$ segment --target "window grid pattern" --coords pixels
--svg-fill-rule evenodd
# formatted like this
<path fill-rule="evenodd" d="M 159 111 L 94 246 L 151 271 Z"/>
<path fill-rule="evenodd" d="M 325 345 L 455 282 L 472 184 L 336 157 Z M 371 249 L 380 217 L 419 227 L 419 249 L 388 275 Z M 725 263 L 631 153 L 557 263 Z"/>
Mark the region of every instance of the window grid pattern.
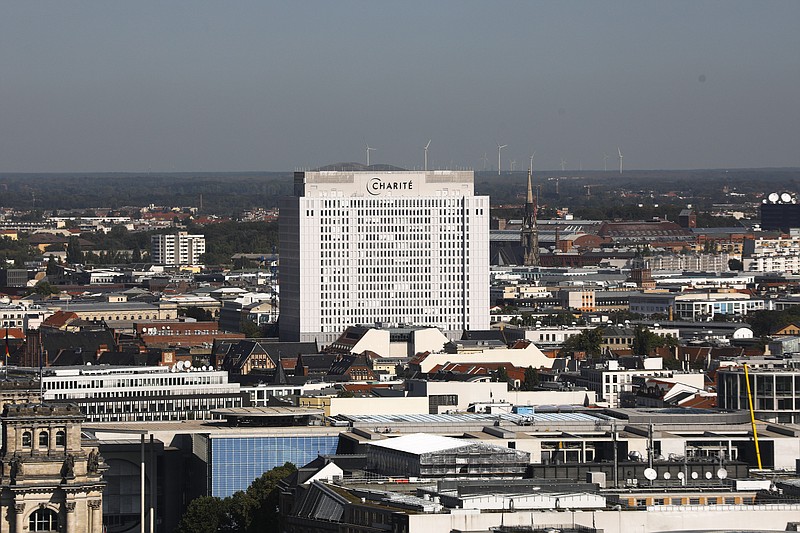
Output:
<path fill-rule="evenodd" d="M 338 435 L 327 436 L 222 438 L 210 438 L 211 458 L 211 496 L 226 497 L 240 490 L 246 490 L 252 481 L 276 466 L 281 466 L 288 461 L 299 467 L 309 463 L 320 454 L 332 454 L 336 452 L 338 441 Z"/>
<path fill-rule="evenodd" d="M 339 332 L 346 326 L 379 322 L 391 326 L 410 324 L 445 327 L 464 322 L 469 293 L 470 237 L 470 219 L 465 198 L 425 198 L 392 197 L 376 199 L 326 199 L 321 202 L 320 223 L 320 317 L 322 332 Z"/>

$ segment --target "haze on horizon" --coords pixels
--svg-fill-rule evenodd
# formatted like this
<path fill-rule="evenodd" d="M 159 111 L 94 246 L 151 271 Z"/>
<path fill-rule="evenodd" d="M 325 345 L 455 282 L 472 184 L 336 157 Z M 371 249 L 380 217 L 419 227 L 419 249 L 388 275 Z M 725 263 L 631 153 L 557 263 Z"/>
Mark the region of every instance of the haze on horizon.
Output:
<path fill-rule="evenodd" d="M 374 147 L 370 161 L 417 169 L 423 165 L 423 148 L 430 138 L 429 168 L 468 167 L 480 170 L 497 166 L 497 143 L 509 145 L 501 151 L 504 171 L 516 159 L 516 170 L 526 169 L 535 149 L 535 169 L 554 170 L 566 159 L 566 169 L 603 170 L 603 154 L 609 154 L 608 169 L 617 168 L 617 146 L 622 148 L 626 169 L 800 167 L 800 31 L 800 2 L 785 0 L 766 2 L 745 1 L 487 2 L 450 0 L 389 2 L 152 1 L 116 2 L 5 1 L 0 8 L 0 172 L 280 171 L 344 161 L 365 162 L 365 142 Z"/>

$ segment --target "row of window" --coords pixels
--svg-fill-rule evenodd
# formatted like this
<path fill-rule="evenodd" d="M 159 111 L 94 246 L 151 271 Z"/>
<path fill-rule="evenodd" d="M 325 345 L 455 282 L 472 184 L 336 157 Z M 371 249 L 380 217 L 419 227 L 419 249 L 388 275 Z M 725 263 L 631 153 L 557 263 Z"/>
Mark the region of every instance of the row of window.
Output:
<path fill-rule="evenodd" d="M 441 199 L 402 197 L 393 197 L 391 198 L 361 199 L 331 200 L 323 200 L 323 212 L 327 209 L 333 209 L 368 208 L 372 209 L 379 208 L 425 208 L 448 207 L 460 207 L 463 202 L 463 197 Z"/>
<path fill-rule="evenodd" d="M 38 446 L 41 448 L 48 448 L 50 443 L 49 441 L 50 435 L 47 430 L 40 430 L 38 433 Z M 33 436 L 32 431 L 24 431 L 22 434 L 22 448 L 32 448 Z M 66 434 L 64 430 L 58 430 L 55 435 L 55 442 L 56 446 L 66 446 Z"/>
<path fill-rule="evenodd" d="M 45 379 L 44 384 L 46 390 L 60 390 L 102 388 L 128 388 L 148 386 L 160 387 L 169 386 L 195 386 L 200 385 L 223 384 L 227 383 L 224 375 L 211 375 L 200 373 L 193 374 L 181 374 L 175 377 L 171 376 L 166 376 L 154 378 L 132 378 L 128 379 L 116 378 L 111 378 L 92 380 L 61 380 Z M 120 395 L 120 392 L 113 392 L 112 395 Z"/>

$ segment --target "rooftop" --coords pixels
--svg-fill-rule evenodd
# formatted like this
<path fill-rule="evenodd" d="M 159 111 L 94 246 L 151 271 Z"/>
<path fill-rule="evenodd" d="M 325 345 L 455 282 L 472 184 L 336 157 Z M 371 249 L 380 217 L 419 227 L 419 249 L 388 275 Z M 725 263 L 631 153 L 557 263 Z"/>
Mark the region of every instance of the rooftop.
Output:
<path fill-rule="evenodd" d="M 471 442 L 465 440 L 442 436 L 423 433 L 422 432 L 389 439 L 371 442 L 371 445 L 407 453 L 416 454 L 422 454 L 458 448 L 468 445 Z"/>

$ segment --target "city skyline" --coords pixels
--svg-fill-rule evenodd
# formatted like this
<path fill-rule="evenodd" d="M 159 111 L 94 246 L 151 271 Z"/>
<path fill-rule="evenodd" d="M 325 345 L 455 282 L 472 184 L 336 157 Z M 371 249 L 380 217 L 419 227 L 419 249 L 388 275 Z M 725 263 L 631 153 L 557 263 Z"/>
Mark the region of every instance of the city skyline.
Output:
<path fill-rule="evenodd" d="M 535 170 L 575 169 L 598 170 L 615 167 L 618 148 L 625 155 L 625 169 L 800 167 L 796 146 L 800 117 L 794 90 L 800 81 L 799 36 L 794 28 L 800 6 L 792 2 L 705 2 L 660 4 L 655 2 L 578 3 L 416 3 L 378 6 L 360 2 L 287 4 L 247 2 L 225 5 L 203 2 L 167 4 L 15 3 L 3 5 L 0 21 L 1 117 L 0 172 L 129 172 L 276 171 L 316 167 L 339 161 L 365 162 L 365 145 L 369 145 L 371 162 L 422 169 L 427 155 L 428 168 L 494 168 L 497 145 L 504 145 L 500 165 L 507 172 L 513 160 L 521 171 L 536 150 Z"/>

